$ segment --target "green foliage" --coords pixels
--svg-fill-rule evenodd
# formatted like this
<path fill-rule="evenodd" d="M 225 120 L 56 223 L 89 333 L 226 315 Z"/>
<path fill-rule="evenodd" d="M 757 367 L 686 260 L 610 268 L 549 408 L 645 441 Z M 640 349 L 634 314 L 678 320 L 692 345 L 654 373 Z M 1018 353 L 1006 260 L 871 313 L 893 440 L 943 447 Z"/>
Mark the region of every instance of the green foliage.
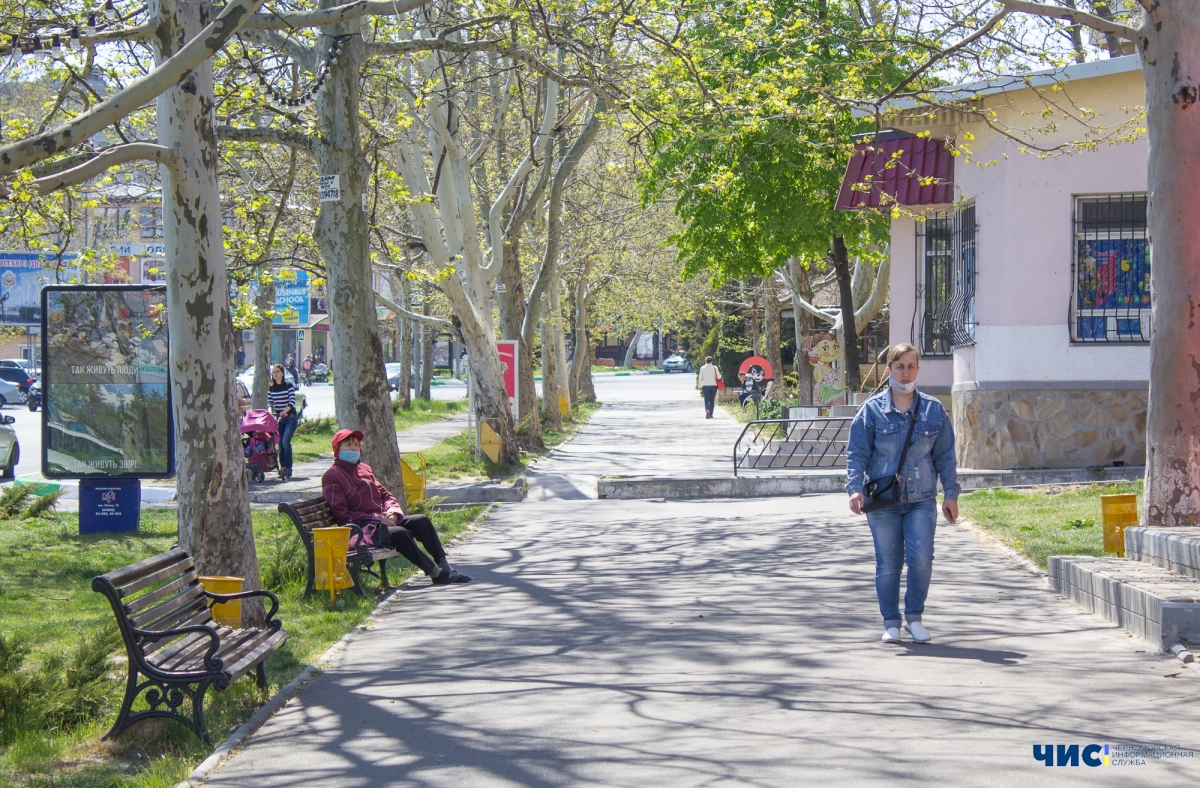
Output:
<path fill-rule="evenodd" d="M 446 496 L 432 496 L 406 504 L 409 514 L 423 514 L 432 516 L 439 504 L 446 500 Z"/>
<path fill-rule="evenodd" d="M 1075 529 L 1090 528 L 1095 525 L 1095 520 L 1091 518 L 1074 518 L 1076 519 L 1069 520 L 1066 525 L 1062 526 L 1062 530 L 1070 530 Z"/>
<path fill-rule="evenodd" d="M 298 435 L 319 434 L 332 436 L 337 430 L 337 421 L 335 416 L 323 416 L 314 418 L 307 418 L 303 420 L 298 424 L 294 434 Z"/>
<path fill-rule="evenodd" d="M 25 502 L 32 494 L 31 489 L 25 485 L 10 484 L 0 494 L 0 519 L 9 519 L 21 511 Z"/>
<path fill-rule="evenodd" d="M 67 489 L 60 489 L 58 490 L 49 492 L 38 497 L 26 507 L 21 516 L 25 518 L 35 518 L 43 515 L 55 509 L 60 499 L 64 497 L 67 493 Z"/>

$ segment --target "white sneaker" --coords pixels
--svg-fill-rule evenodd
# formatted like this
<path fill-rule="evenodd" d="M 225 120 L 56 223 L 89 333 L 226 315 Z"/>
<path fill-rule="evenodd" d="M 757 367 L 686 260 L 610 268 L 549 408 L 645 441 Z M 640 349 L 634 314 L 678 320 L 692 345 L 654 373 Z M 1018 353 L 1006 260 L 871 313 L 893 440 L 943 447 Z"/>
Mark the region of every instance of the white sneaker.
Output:
<path fill-rule="evenodd" d="M 899 629 L 895 627 L 888 627 L 885 631 L 882 637 L 882 642 L 887 643 L 899 642 L 901 638 Z"/>
<path fill-rule="evenodd" d="M 905 630 L 909 632 L 916 643 L 924 643 L 931 640 L 931 634 L 923 625 L 920 621 L 913 621 L 905 624 Z"/>

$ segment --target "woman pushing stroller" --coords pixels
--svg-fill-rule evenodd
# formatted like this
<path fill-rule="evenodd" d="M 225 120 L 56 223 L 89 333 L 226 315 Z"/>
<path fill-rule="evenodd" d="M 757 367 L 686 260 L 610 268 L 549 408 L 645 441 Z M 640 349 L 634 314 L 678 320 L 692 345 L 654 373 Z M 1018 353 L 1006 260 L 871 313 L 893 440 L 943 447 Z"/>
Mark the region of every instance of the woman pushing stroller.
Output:
<path fill-rule="evenodd" d="M 271 370 L 271 381 L 267 391 L 268 408 L 278 421 L 279 443 L 279 470 L 281 479 L 286 480 L 291 478 L 293 465 L 291 440 L 298 425 L 298 416 L 296 405 L 295 387 L 286 380 L 284 365 L 276 363 Z"/>

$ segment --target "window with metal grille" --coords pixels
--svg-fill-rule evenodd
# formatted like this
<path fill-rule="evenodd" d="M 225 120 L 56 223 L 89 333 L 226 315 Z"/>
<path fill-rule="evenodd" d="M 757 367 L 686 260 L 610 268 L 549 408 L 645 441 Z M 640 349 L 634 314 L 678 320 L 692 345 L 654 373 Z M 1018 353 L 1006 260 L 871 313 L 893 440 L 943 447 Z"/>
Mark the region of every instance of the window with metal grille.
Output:
<path fill-rule="evenodd" d="M 1074 254 L 1069 321 L 1072 341 L 1078 343 L 1114 343 L 1149 342 L 1151 329 L 1150 250 L 1147 229 L 1147 197 L 1144 193 L 1076 197 L 1074 216 Z"/>
<path fill-rule="evenodd" d="M 975 205 L 969 202 L 957 211 L 931 214 L 917 229 L 918 256 L 922 263 L 919 267 L 917 286 L 918 312 L 921 317 L 919 345 L 924 356 L 949 356 L 954 348 L 974 344 L 975 323 L 976 232 Z"/>

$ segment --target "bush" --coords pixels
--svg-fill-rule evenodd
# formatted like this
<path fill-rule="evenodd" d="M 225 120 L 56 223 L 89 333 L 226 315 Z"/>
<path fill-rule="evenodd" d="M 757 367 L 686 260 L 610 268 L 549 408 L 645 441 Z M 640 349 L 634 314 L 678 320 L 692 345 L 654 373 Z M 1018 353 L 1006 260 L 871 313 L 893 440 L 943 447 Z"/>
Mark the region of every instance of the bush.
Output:
<path fill-rule="evenodd" d="M 0 633 L 0 741 L 8 743 L 24 729 L 50 729 L 67 730 L 94 719 L 115 700 L 123 684 L 109 676 L 111 655 L 121 646 L 121 639 L 114 623 L 88 632 L 69 649 L 51 652 L 37 667 L 26 666 L 29 649 L 19 640 L 10 641 Z"/>
<path fill-rule="evenodd" d="M 337 421 L 335 416 L 323 416 L 315 418 L 302 420 L 298 425 L 295 432 L 297 434 L 334 434 L 337 430 Z"/>
<path fill-rule="evenodd" d="M 264 535 L 261 531 L 258 539 L 260 555 L 260 574 L 262 581 L 262 587 L 268 590 L 277 591 L 291 582 L 303 579 L 307 569 L 307 560 L 303 546 L 291 522 L 281 517 L 276 520 Z"/>

